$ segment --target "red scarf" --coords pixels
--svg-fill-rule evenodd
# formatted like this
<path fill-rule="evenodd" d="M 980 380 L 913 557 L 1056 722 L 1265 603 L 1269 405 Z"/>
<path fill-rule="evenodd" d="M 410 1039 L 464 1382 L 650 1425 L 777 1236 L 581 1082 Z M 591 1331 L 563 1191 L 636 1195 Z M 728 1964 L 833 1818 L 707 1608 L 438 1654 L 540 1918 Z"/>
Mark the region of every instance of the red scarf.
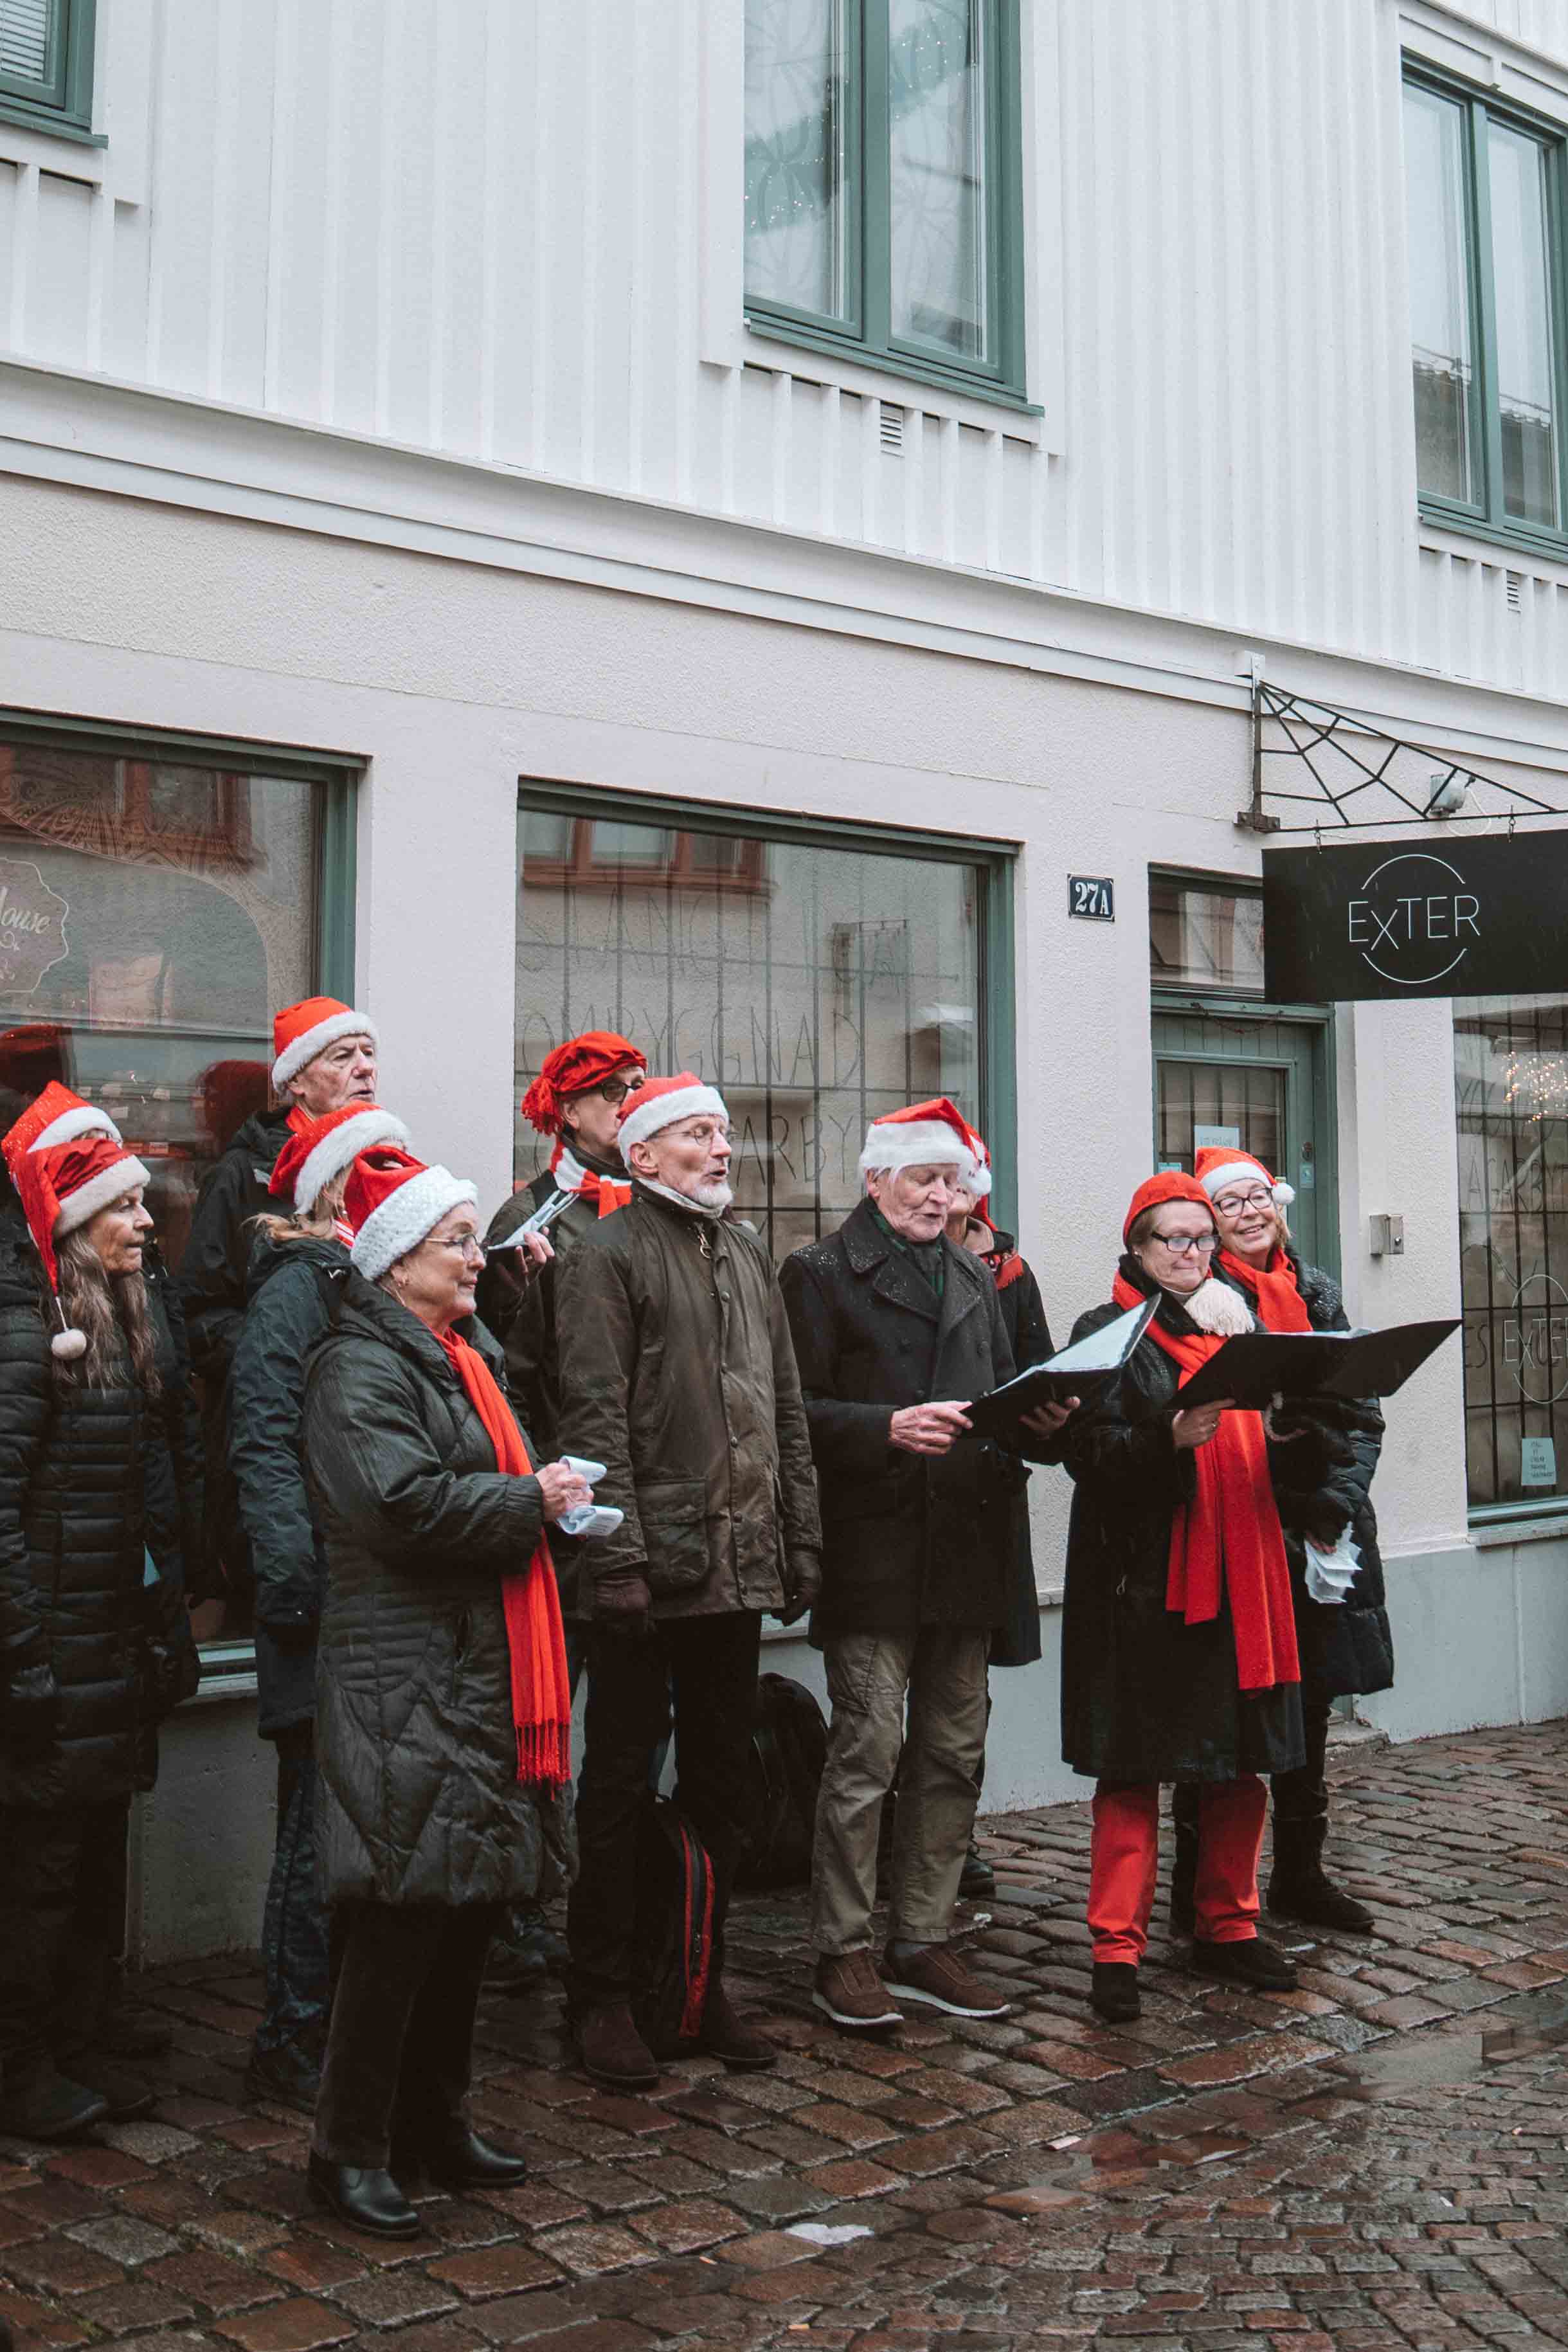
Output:
<path fill-rule="evenodd" d="M 502 1573 L 502 1599 L 511 1674 L 512 1711 L 517 1746 L 519 1780 L 561 1786 L 570 1776 L 570 1735 L 571 1698 L 556 1578 L 548 1543 L 542 1531 L 527 1570 Z M 532 1466 L 514 1414 L 480 1354 L 454 1332 L 436 1333 L 494 1447 L 498 1471 L 508 1475 L 529 1475 Z"/>
<path fill-rule="evenodd" d="M 633 1193 L 630 1181 L 623 1184 L 584 1167 L 563 1141 L 558 1143 L 550 1162 L 550 1171 L 559 1189 L 595 1205 L 601 1220 L 628 1204 Z"/>
<path fill-rule="evenodd" d="M 1211 1622 L 1218 1615 L 1223 1593 L 1229 1598 L 1239 1687 L 1243 1692 L 1300 1682 L 1300 1670 L 1288 1561 L 1269 1471 L 1262 1418 L 1257 1412 L 1234 1410 L 1224 1412 L 1213 1440 L 1194 1451 L 1196 1497 L 1173 1512 L 1166 1605 L 1190 1624 Z M 1180 1387 L 1223 1346 L 1223 1337 L 1196 1332 L 1179 1337 L 1164 1330 L 1155 1320 L 1147 1334 L 1180 1368 Z M 1119 1273 L 1112 1288 L 1114 1301 L 1125 1310 L 1142 1306 L 1144 1296 Z"/>
<path fill-rule="evenodd" d="M 1299 1292 L 1294 1265 L 1288 1255 L 1276 1244 L 1263 1270 L 1253 1267 L 1227 1249 L 1218 1255 L 1218 1266 L 1244 1290 L 1266 1329 L 1270 1332 L 1307 1332 L 1312 1328 L 1307 1307 Z"/>
<path fill-rule="evenodd" d="M 286 1123 L 289 1132 L 294 1135 L 306 1134 L 315 1123 L 315 1115 L 308 1113 L 299 1104 L 295 1104 L 288 1111 Z"/>

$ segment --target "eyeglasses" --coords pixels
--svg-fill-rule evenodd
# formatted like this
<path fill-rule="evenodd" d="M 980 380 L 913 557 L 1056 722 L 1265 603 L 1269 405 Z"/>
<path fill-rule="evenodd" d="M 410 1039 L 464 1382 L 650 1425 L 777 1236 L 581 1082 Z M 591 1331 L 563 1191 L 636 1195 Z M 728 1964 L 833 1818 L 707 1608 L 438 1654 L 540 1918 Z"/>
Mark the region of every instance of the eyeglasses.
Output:
<path fill-rule="evenodd" d="M 473 1232 L 455 1235 L 437 1237 L 439 1245 L 444 1249 L 459 1253 L 465 1260 L 472 1256 L 484 1262 L 486 1252 L 478 1235 Z"/>
<path fill-rule="evenodd" d="M 1149 1237 L 1158 1242 L 1173 1256 L 1183 1257 L 1195 1251 L 1203 1257 L 1211 1255 L 1218 1245 L 1218 1236 L 1212 1233 L 1198 1235 L 1180 1234 L 1167 1234 L 1156 1232 Z"/>
<path fill-rule="evenodd" d="M 1214 1205 L 1228 1216 L 1238 1216 L 1245 1208 L 1270 1209 L 1274 1205 L 1271 1192 L 1264 1187 L 1257 1186 L 1242 1193 L 1227 1192 L 1217 1199 Z"/>
<path fill-rule="evenodd" d="M 645 1082 L 646 1073 L 643 1071 L 624 1079 L 613 1076 L 606 1079 L 595 1090 L 610 1107 L 619 1107 L 628 1096 L 641 1088 Z"/>

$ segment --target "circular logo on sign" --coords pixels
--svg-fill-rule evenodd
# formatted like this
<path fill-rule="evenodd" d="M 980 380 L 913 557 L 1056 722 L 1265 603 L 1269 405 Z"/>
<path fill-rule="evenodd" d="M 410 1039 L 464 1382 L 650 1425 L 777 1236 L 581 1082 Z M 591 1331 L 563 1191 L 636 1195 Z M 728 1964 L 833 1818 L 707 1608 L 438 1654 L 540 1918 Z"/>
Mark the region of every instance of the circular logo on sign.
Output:
<path fill-rule="evenodd" d="M 1372 971 L 1392 984 L 1408 987 L 1431 986 L 1455 971 L 1479 937 L 1480 901 L 1454 866 L 1430 852 L 1406 852 L 1389 857 L 1374 869 L 1348 907 L 1348 936 Z"/>
<path fill-rule="evenodd" d="M 1511 1309 L 1505 1311 L 1502 1320 L 1503 1360 L 1521 1395 L 1530 1402 L 1548 1406 L 1568 1391 L 1568 1292 L 1557 1279 L 1536 1267 L 1520 1283 Z"/>
<path fill-rule="evenodd" d="M 68 953 L 64 924 L 69 908 L 67 900 L 45 882 L 37 866 L 31 863 L 0 859 L 0 997 L 31 994 L 47 971 Z"/>

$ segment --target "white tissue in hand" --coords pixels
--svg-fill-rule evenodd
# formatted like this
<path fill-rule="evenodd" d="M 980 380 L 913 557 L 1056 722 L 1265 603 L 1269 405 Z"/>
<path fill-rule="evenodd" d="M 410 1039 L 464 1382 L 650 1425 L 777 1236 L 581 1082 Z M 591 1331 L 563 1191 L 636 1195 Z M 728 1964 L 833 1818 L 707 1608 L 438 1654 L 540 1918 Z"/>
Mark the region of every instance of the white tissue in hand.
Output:
<path fill-rule="evenodd" d="M 561 1457 L 565 1466 L 584 1479 L 591 1487 L 596 1485 L 606 1474 L 606 1465 L 585 1458 L 568 1455 Z"/>
<path fill-rule="evenodd" d="M 623 1523 L 624 1512 L 613 1507 L 589 1504 L 577 1507 L 563 1516 L 557 1524 L 562 1533 L 585 1540 L 598 1539 L 612 1534 Z"/>
<path fill-rule="evenodd" d="M 1362 1563 L 1358 1547 L 1352 1541 L 1347 1528 L 1341 1534 L 1333 1551 L 1323 1554 L 1310 1543 L 1306 1547 L 1305 1581 L 1309 1597 L 1322 1605 L 1342 1605 Z"/>

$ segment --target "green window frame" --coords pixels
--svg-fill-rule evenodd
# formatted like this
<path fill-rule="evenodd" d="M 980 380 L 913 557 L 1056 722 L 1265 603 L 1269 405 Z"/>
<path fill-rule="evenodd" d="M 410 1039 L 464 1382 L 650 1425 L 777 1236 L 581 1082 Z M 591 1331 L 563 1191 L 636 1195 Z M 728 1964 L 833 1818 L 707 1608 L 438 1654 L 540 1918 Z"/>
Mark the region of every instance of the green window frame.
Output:
<path fill-rule="evenodd" d="M 1019 0 L 968 0 L 977 21 L 977 58 L 983 99 L 976 137 L 982 165 L 977 289 L 983 301 L 988 341 L 984 354 L 956 354 L 936 341 L 895 330 L 894 137 L 902 99 L 917 87 L 925 52 L 912 36 L 895 40 L 889 30 L 893 0 L 836 0 L 841 41 L 826 147 L 841 216 L 841 299 L 832 312 L 796 306 L 746 286 L 745 317 L 751 332 L 858 362 L 868 367 L 1038 414 L 1026 394 Z M 786 134 L 770 143 L 747 125 L 745 215 L 750 228 L 760 203 L 778 202 L 779 177 L 789 170 Z M 793 194 L 797 205 L 818 200 L 804 175 Z"/>
<path fill-rule="evenodd" d="M 1456 295 L 1469 360 L 1469 381 L 1458 381 L 1453 413 L 1463 437 L 1469 478 L 1467 496 L 1420 486 L 1421 436 L 1417 431 L 1417 493 L 1420 516 L 1444 528 L 1562 560 L 1568 551 L 1568 131 L 1566 128 L 1406 58 L 1403 79 L 1406 96 L 1422 94 L 1452 109 L 1456 140 L 1454 198 L 1462 246 Z M 1491 147 L 1493 132 L 1532 142 L 1541 152 L 1542 286 L 1547 310 L 1545 367 L 1550 402 L 1551 451 L 1536 476 L 1552 489 L 1556 519 L 1549 520 L 1511 510 L 1511 479 L 1517 502 L 1522 485 L 1521 445 L 1528 436 L 1528 412 L 1503 397 L 1500 325 L 1500 275 L 1497 266 Z M 1412 256 L 1417 222 L 1411 217 Z M 1412 318 L 1413 370 L 1416 327 Z"/>
<path fill-rule="evenodd" d="M 97 0 L 0 0 L 0 120 L 95 145 L 107 143 L 93 133 L 91 121 Z M 42 72 L 33 73 L 23 69 L 28 43 L 42 35 Z"/>

